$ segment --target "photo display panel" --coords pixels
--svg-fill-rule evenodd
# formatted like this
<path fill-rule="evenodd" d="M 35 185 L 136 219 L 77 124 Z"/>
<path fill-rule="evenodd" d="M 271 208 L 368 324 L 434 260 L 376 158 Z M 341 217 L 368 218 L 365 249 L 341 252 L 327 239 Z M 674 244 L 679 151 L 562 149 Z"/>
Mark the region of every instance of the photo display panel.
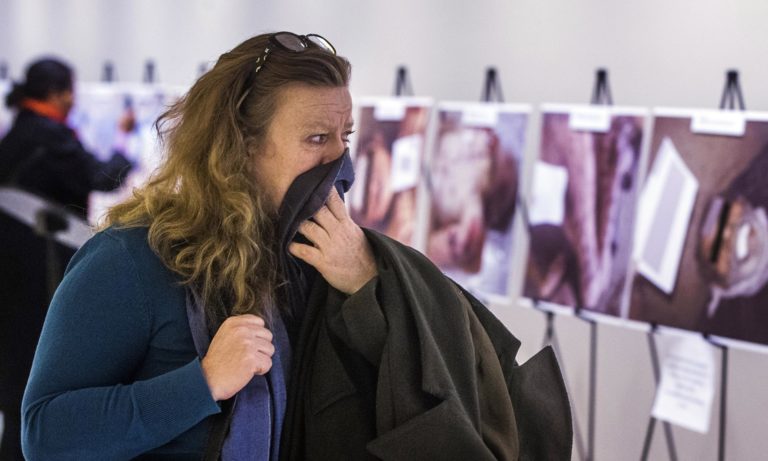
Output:
<path fill-rule="evenodd" d="M 89 198 L 89 222 L 96 223 L 109 207 L 130 196 L 133 188 L 142 185 L 159 164 L 162 159 L 154 124 L 160 114 L 164 111 L 183 94 L 183 89 L 178 87 L 144 84 L 99 83 L 84 83 L 78 85 L 75 105 L 69 117 L 69 122 L 86 148 L 103 161 L 109 160 L 117 144 L 121 144 L 134 167 L 121 188 L 111 192 L 92 192 Z M 120 124 L 127 124 L 129 131 L 121 141 Z"/>
<path fill-rule="evenodd" d="M 647 112 L 643 109 L 600 106 L 575 106 L 543 105 L 542 110 L 542 124 L 539 157 L 533 168 L 532 186 L 528 202 L 530 241 L 523 292 L 525 297 L 562 306 L 580 308 L 619 317 L 632 251 L 631 245 L 641 157 L 641 149 Z"/>
<path fill-rule="evenodd" d="M 443 102 L 438 105 L 438 126 L 430 157 L 427 178 L 429 201 L 429 214 L 426 250 L 427 256 L 449 276 L 467 289 L 487 294 L 508 296 L 513 244 L 513 221 L 517 207 L 518 193 L 527 126 L 530 110 L 528 106 L 507 104 Z"/>
<path fill-rule="evenodd" d="M 671 109 L 655 109 L 647 179 L 643 183 L 636 224 L 633 283 L 630 294 L 629 318 L 654 323 L 756 343 L 768 345 L 768 178 L 768 113 Z"/>
<path fill-rule="evenodd" d="M 407 245 L 413 245 L 418 232 L 416 228 L 418 221 L 418 189 L 423 177 L 422 169 L 428 123 L 433 104 L 430 98 L 364 98 L 359 101 L 356 122 L 356 142 L 353 155 L 356 179 L 348 195 L 350 213 L 353 220 L 361 226 L 377 230 Z"/>

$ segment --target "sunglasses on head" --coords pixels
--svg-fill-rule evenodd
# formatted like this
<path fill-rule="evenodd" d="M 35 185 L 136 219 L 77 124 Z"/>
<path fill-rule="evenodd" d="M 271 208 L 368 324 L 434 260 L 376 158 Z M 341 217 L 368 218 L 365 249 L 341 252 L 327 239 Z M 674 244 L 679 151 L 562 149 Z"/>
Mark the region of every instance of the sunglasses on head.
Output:
<path fill-rule="evenodd" d="M 266 62 L 267 58 L 273 49 L 277 48 L 290 52 L 299 53 L 307 50 L 310 46 L 314 46 L 335 55 L 336 51 L 332 44 L 325 38 L 317 34 L 298 35 L 290 32 L 278 32 L 268 37 L 268 44 L 264 51 L 256 61 L 257 66 L 253 74 L 258 73 Z"/>
<path fill-rule="evenodd" d="M 336 55 L 336 51 L 333 45 L 325 38 L 317 34 L 298 35 L 291 32 L 284 31 L 272 34 L 268 38 L 268 43 L 261 55 L 256 60 L 256 67 L 252 75 L 248 80 L 245 91 L 238 101 L 237 106 L 238 110 L 250 92 L 256 75 L 263 67 L 269 55 L 273 50 L 278 49 L 294 53 L 300 53 L 312 47 L 316 47 L 326 52 Z"/>

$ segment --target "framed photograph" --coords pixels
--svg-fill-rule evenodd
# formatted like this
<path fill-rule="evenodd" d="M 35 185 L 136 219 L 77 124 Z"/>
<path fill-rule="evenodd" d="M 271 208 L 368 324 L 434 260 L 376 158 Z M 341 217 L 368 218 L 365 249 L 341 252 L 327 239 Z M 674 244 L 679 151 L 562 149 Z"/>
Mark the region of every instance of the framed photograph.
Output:
<path fill-rule="evenodd" d="M 611 316 L 620 316 L 632 250 L 632 237 L 644 132 L 647 110 L 639 108 L 594 106 L 543 105 L 539 156 L 533 168 L 533 182 L 528 202 L 530 242 L 523 295 L 531 299 L 568 307 L 583 309 Z"/>
<path fill-rule="evenodd" d="M 421 182 L 428 123 L 433 104 L 431 99 L 394 97 L 390 98 L 363 98 L 359 100 L 356 120 L 357 130 L 353 152 L 356 180 L 348 195 L 348 201 L 351 216 L 359 225 L 379 231 L 407 245 L 413 245 L 417 236 L 418 210 L 417 202 L 419 186 Z"/>
<path fill-rule="evenodd" d="M 768 113 L 674 109 L 655 109 L 648 173 L 641 192 L 637 220 L 637 238 L 635 242 L 633 283 L 630 292 L 629 317 L 634 320 L 665 325 L 760 344 L 768 344 L 768 191 L 765 178 L 768 173 Z"/>
<path fill-rule="evenodd" d="M 157 119 L 183 92 L 182 88 L 149 84 L 91 83 L 78 84 L 76 104 L 69 116 L 69 123 L 76 130 L 81 141 L 87 149 L 102 160 L 107 160 L 111 157 L 118 134 L 118 125 L 131 119 L 130 128 L 124 147 L 127 156 L 135 165 L 121 188 L 111 192 L 93 192 L 89 198 L 89 221 L 95 224 L 109 207 L 129 196 L 133 188 L 144 183 L 159 164 L 161 156 L 154 124 Z"/>
<path fill-rule="evenodd" d="M 448 275 L 467 289 L 485 294 L 503 296 L 509 295 L 510 275 L 513 245 L 513 222 L 517 206 L 521 167 L 524 152 L 526 131 L 530 110 L 529 106 L 508 104 L 443 102 L 438 105 L 437 130 L 431 152 L 427 174 L 427 185 L 429 200 L 429 214 L 426 247 L 426 255 Z"/>

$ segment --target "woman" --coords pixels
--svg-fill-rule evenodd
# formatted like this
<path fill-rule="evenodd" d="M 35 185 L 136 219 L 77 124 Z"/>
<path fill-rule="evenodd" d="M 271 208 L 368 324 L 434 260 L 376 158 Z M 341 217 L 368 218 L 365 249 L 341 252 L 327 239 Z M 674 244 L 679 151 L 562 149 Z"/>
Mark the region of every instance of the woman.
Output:
<path fill-rule="evenodd" d="M 25 83 L 15 84 L 6 98 L 6 106 L 19 110 L 12 127 L 0 143 L 0 184 L 25 190 L 57 203 L 86 220 L 88 209 L 88 197 L 91 191 L 110 191 L 116 189 L 131 169 L 131 163 L 125 156 L 125 134 L 133 128 L 133 118 L 128 116 L 120 120 L 119 130 L 122 135 L 117 138 L 110 160 L 102 163 L 80 143 L 75 132 L 66 124 L 67 117 L 74 104 L 73 71 L 67 64 L 56 59 L 48 58 L 36 61 L 27 68 Z"/>
<path fill-rule="evenodd" d="M 123 459 L 141 456 L 228 460 L 295 459 L 514 459 L 519 454 L 570 454 L 570 423 L 568 406 L 553 354 L 519 368 L 513 362 L 518 343 L 486 309 L 455 286 L 421 255 L 377 233 L 361 230 L 350 218 L 341 198 L 354 179 L 346 146 L 352 130 L 349 65 L 322 36 L 281 33 L 253 37 L 220 58 L 215 67 L 194 85 L 187 96 L 165 115 L 167 161 L 151 182 L 109 213 L 110 227 L 95 236 L 76 256 L 54 300 L 41 339 L 24 402 L 24 453 L 31 459 Z M 536 375 L 537 392 L 524 393 L 531 371 Z M 524 419 L 515 420 L 512 393 Z M 548 428 L 537 435 L 530 428 Z"/>
<path fill-rule="evenodd" d="M 214 68 L 198 80 L 186 96 L 161 118 L 167 159 L 151 181 L 130 200 L 110 210 L 107 226 L 76 254 L 52 303 L 35 359 L 23 406 L 23 444 L 27 459 L 130 459 L 140 455 L 201 458 L 210 438 L 227 436 L 220 448 L 223 459 L 277 459 L 290 345 L 288 334 L 300 313 L 287 311 L 277 288 L 283 281 L 275 268 L 277 210 L 295 177 L 317 166 L 339 162 L 351 131 L 351 101 L 348 90 L 349 64 L 321 37 L 285 33 L 253 37 L 221 56 Z M 320 272 L 343 292 L 353 293 L 376 273 L 361 230 L 348 221 L 338 229 L 335 249 L 342 267 L 326 267 Z M 221 403 L 237 395 L 237 405 L 225 422 L 216 422 Z"/>

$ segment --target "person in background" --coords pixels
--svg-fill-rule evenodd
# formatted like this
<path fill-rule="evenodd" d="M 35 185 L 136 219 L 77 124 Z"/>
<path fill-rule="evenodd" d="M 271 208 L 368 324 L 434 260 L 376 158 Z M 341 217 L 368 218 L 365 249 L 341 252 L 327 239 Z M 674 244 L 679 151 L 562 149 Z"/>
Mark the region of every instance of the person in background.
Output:
<path fill-rule="evenodd" d="M 6 105 L 17 110 L 17 114 L 10 130 L 0 142 L 0 185 L 25 190 L 62 206 L 85 219 L 87 215 L 89 192 L 94 191 L 108 191 L 117 189 L 133 165 L 125 155 L 125 141 L 135 122 L 130 114 L 126 113 L 119 123 L 119 131 L 111 158 L 105 162 L 100 161 L 81 144 L 76 134 L 67 124 L 67 117 L 75 102 L 73 70 L 65 63 L 55 58 L 46 58 L 35 61 L 29 66 L 23 83 L 15 83 L 6 98 Z"/>
<path fill-rule="evenodd" d="M 0 205 L 0 362 L 0 410 L 4 414 L 5 427 L 0 445 L 0 460 L 23 460 L 20 443 L 21 403 L 33 356 L 50 298 L 50 285 L 60 280 L 63 268 L 74 253 L 73 248 L 52 241 L 48 242 L 18 215 L 26 213 L 33 216 L 36 205 L 41 203 L 62 209 L 62 220 L 85 220 L 90 191 L 115 189 L 131 168 L 131 163 L 121 152 L 126 133 L 132 129 L 132 117 L 122 118 L 120 125 L 122 135 L 109 162 L 100 162 L 84 148 L 66 122 L 67 116 L 74 103 L 73 72 L 68 65 L 57 59 L 41 59 L 28 66 L 24 83 L 15 83 L 6 100 L 6 105 L 17 112 L 10 130 L 0 142 L 0 188 L 3 192 Z M 9 196 L 20 197 L 22 191 L 31 202 L 11 206 Z M 16 214 L 9 212 L 8 207 L 15 208 Z"/>

